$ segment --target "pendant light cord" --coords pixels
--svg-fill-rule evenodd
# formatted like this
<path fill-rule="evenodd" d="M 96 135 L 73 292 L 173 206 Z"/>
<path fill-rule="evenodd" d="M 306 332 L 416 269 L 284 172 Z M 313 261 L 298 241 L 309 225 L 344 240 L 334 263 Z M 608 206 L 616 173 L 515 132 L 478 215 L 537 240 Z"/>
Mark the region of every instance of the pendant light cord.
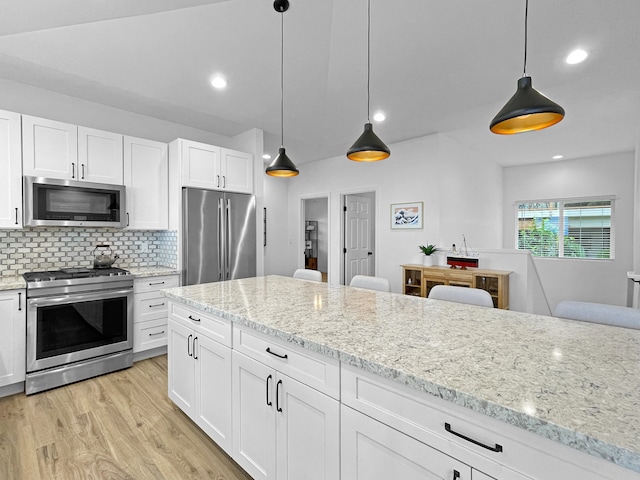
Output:
<path fill-rule="evenodd" d="M 371 0 L 368 0 L 368 11 L 367 44 L 367 50 L 368 54 L 367 63 L 367 123 L 371 123 L 370 120 L 370 43 L 371 17 Z"/>
<path fill-rule="evenodd" d="M 530 1 L 526 0 L 525 7 L 525 26 L 524 30 L 525 34 L 524 49 L 524 60 L 523 73 L 523 77 L 526 77 L 527 52 L 528 32 L 528 6 L 529 2 Z"/>
<path fill-rule="evenodd" d="M 284 82 L 283 78 L 284 74 L 284 17 L 284 12 L 281 12 L 281 75 L 281 147 L 284 147 Z"/>

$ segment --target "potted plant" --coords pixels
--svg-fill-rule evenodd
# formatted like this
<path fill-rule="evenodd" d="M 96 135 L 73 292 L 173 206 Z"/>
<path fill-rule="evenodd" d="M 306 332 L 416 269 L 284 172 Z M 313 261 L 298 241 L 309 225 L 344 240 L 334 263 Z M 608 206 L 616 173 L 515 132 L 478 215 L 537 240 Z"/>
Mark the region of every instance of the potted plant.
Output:
<path fill-rule="evenodd" d="M 433 259 L 432 254 L 434 254 L 437 250 L 436 246 L 435 245 L 427 244 L 428 245 L 423 245 L 419 246 L 420 249 L 425 256 L 424 255 L 423 261 L 423 265 L 426 266 L 433 266 Z"/>

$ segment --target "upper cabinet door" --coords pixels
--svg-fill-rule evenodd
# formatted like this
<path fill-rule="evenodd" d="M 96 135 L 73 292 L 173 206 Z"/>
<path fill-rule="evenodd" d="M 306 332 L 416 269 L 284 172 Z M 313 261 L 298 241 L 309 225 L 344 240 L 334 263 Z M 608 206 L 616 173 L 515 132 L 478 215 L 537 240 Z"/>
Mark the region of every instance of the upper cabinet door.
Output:
<path fill-rule="evenodd" d="M 123 136 L 113 133 L 78 126 L 78 133 L 78 179 L 92 182 L 123 185 Z"/>
<path fill-rule="evenodd" d="M 18 229 L 22 227 L 22 179 L 21 154 L 20 115 L 12 112 L 0 111 L 0 229 Z"/>
<path fill-rule="evenodd" d="M 77 180 L 79 172 L 77 157 L 77 126 L 45 119 L 27 116 L 22 116 L 23 146 L 23 174 L 29 176 Z"/>
<path fill-rule="evenodd" d="M 168 147 L 165 143 L 130 137 L 124 137 L 124 181 L 126 188 L 126 208 L 128 219 L 127 227 L 131 229 L 146 230 L 166 230 L 168 226 Z"/>
<path fill-rule="evenodd" d="M 182 186 L 209 189 L 223 189 L 223 180 L 220 165 L 220 155 L 221 151 L 220 147 L 213 146 L 197 142 L 185 140 L 181 140 L 181 154 Z"/>
<path fill-rule="evenodd" d="M 244 193 L 253 193 L 253 155 L 243 152 L 222 148 L 221 153 L 222 188 L 229 191 Z"/>

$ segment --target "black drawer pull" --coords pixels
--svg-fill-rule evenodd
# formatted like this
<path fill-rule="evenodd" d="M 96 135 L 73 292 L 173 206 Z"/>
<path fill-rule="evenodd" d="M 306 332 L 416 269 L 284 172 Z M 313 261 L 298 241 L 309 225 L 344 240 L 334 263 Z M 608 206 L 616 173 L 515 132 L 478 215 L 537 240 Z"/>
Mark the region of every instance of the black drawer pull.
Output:
<path fill-rule="evenodd" d="M 287 359 L 288 357 L 288 355 L 287 354 L 283 355 L 281 355 L 271 351 L 269 346 L 268 348 L 267 346 L 266 351 L 266 352 L 272 355 L 282 359 Z"/>
<path fill-rule="evenodd" d="M 495 452 L 502 452 L 503 448 L 501 445 L 497 444 L 493 447 L 484 444 L 476 440 L 454 431 L 451 427 L 449 423 L 445 423 L 445 430 L 450 433 L 454 435 L 472 443 L 488 450 Z"/>
<path fill-rule="evenodd" d="M 272 375 L 268 375 L 267 379 L 266 380 L 266 405 L 268 406 L 272 406 L 272 403 L 270 399 L 269 388 L 269 383 L 272 378 Z"/>
<path fill-rule="evenodd" d="M 160 282 L 148 283 L 149 286 L 158 285 L 162 285 L 166 282 L 162 281 Z"/>
<path fill-rule="evenodd" d="M 202 321 L 198 318 L 199 319 L 192 317 L 194 316 L 189 315 L 188 318 L 193 321 L 199 322 Z"/>
<path fill-rule="evenodd" d="M 163 329 L 162 331 L 153 333 L 150 333 L 147 335 L 151 336 L 155 336 L 164 334 L 165 332 Z"/>
<path fill-rule="evenodd" d="M 163 306 L 165 305 L 164 301 L 163 303 L 155 304 L 150 304 L 149 307 L 150 308 L 158 307 Z"/>

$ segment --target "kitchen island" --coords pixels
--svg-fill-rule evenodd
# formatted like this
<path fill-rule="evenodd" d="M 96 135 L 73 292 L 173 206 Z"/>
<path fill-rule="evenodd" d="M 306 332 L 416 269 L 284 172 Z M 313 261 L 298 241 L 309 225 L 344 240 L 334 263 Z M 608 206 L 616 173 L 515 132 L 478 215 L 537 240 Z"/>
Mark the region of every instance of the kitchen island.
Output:
<path fill-rule="evenodd" d="M 362 372 L 388 390 L 395 385 L 408 398 L 433 402 L 438 412 L 450 406 L 453 414 L 480 424 L 486 419 L 488 431 L 504 431 L 507 438 L 515 438 L 521 444 L 531 444 L 537 451 L 565 458 L 574 451 L 577 456 L 569 461 L 599 475 L 592 478 L 640 478 L 640 331 L 433 300 L 274 276 L 268 276 L 165 290 L 164 294 L 176 303 L 216 316 L 229 322 L 235 327 L 231 346 L 236 347 L 236 327 L 257 331 L 274 339 L 321 355 L 338 363 L 342 369 L 342 404 L 350 402 L 345 392 L 345 379 Z M 504 452 L 509 473 L 503 478 L 542 478 L 535 466 L 518 468 L 518 460 L 510 457 L 506 445 Z M 437 433 L 435 446 L 448 454 L 457 451 L 443 433 Z M 389 415 L 390 426 L 400 429 L 394 422 L 395 415 Z M 511 469 L 524 473 L 518 477 Z"/>

